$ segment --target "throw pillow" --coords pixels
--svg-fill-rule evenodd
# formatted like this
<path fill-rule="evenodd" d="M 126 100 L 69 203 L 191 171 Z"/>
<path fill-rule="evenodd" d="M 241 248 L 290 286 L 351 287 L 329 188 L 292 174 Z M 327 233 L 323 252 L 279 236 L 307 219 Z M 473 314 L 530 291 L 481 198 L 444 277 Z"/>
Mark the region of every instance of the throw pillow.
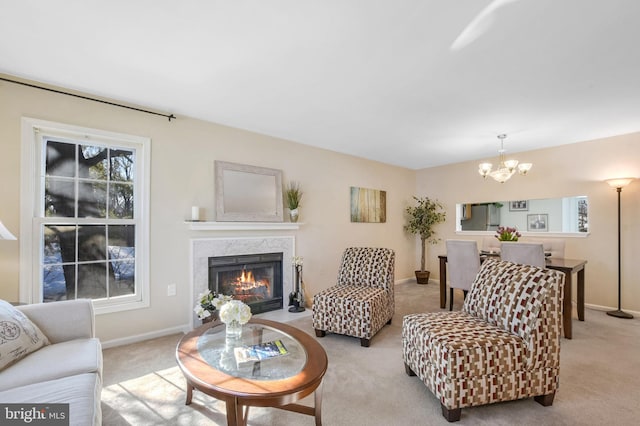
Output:
<path fill-rule="evenodd" d="M 31 353 L 50 343 L 44 333 L 26 317 L 26 315 L 4 300 L 0 300 L 0 371 Z"/>

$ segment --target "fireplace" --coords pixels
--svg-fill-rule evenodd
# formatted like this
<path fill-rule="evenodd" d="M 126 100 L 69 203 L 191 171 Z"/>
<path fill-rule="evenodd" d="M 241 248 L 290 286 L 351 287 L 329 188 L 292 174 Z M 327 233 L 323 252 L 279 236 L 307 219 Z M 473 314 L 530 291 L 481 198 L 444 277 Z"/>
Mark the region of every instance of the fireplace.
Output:
<path fill-rule="evenodd" d="M 276 310 L 283 308 L 283 276 L 282 271 L 283 253 L 271 253 L 208 257 L 209 272 L 208 287 L 213 292 L 232 295 L 235 299 L 240 300 L 249 305 L 253 314 L 261 313 Z"/>

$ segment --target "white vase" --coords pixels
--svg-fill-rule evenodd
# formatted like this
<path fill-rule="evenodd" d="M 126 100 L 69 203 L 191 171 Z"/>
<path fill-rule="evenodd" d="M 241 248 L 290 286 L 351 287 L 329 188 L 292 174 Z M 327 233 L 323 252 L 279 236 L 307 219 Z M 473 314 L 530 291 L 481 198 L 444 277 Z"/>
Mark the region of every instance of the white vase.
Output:
<path fill-rule="evenodd" d="M 289 211 L 290 219 L 291 222 L 297 222 L 299 217 L 299 213 L 297 207 L 296 209 L 292 209 Z"/>

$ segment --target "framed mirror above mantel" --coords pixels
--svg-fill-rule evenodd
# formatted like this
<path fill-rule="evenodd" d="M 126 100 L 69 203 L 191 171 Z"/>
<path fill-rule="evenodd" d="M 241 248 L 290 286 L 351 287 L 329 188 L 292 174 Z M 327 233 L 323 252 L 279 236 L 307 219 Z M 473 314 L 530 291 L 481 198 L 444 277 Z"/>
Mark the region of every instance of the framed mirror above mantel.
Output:
<path fill-rule="evenodd" d="M 552 237 L 586 237 L 589 233 L 588 206 L 588 196 L 572 196 L 565 197 L 541 199 L 505 200 L 456 204 L 456 233 L 463 235 L 493 235 L 499 226 L 514 227 L 525 236 Z"/>
<path fill-rule="evenodd" d="M 215 186 L 216 220 L 222 222 L 283 222 L 282 174 L 282 170 L 221 161 L 215 161 Z"/>

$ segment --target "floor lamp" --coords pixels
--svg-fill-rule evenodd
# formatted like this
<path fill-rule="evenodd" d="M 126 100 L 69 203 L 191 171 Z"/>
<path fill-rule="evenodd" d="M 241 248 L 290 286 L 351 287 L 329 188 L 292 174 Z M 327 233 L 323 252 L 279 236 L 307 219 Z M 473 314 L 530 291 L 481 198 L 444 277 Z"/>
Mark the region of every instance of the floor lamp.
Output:
<path fill-rule="evenodd" d="M 616 179 L 610 179 L 606 181 L 611 187 L 616 189 L 618 198 L 618 309 L 614 311 L 608 311 L 607 314 L 618 318 L 631 319 L 634 316 L 621 310 L 621 235 L 620 204 L 622 188 L 626 186 L 634 180 L 634 178 L 618 178 Z"/>

